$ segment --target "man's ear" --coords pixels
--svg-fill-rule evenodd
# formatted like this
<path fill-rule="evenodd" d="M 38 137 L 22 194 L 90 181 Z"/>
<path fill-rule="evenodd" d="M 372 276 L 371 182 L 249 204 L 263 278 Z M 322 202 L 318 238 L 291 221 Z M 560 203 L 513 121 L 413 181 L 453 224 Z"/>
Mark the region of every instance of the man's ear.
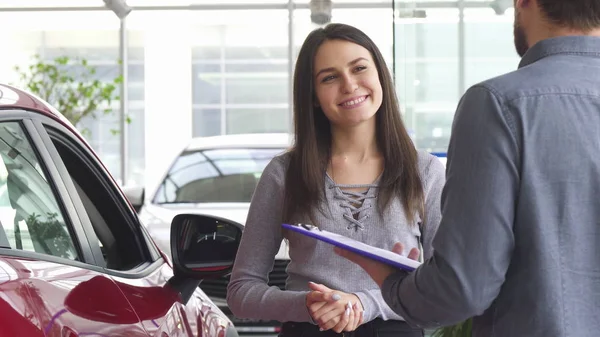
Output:
<path fill-rule="evenodd" d="M 515 8 L 519 8 L 528 7 L 531 1 L 529 0 L 516 0 L 515 3 Z"/>

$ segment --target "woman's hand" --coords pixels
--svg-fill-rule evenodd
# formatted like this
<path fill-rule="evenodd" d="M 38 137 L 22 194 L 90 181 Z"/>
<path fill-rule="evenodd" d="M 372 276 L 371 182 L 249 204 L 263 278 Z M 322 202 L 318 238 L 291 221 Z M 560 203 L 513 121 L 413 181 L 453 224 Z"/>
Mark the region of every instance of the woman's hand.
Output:
<path fill-rule="evenodd" d="M 331 329 L 338 333 L 345 331 L 353 331 L 363 323 L 363 308 L 359 299 L 356 295 L 333 290 L 323 285 L 313 283 L 309 283 L 309 287 L 313 291 L 308 294 L 306 304 L 310 314 L 313 319 L 319 326 L 321 330 L 327 330 Z"/>

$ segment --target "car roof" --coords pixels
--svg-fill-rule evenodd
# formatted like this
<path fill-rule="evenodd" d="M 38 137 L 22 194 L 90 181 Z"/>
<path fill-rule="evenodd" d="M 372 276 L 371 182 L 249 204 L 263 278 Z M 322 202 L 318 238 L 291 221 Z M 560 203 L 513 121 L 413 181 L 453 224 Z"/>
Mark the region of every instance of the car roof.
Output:
<path fill-rule="evenodd" d="M 65 117 L 57 110 L 47 102 L 35 95 L 10 85 L 0 83 L 0 114 L 4 111 L 8 111 L 16 109 L 22 109 L 31 112 L 45 115 L 55 120 L 70 130 L 72 135 L 80 140 L 94 155 L 98 159 L 102 166 L 105 166 L 88 142 L 66 117 Z"/>
<path fill-rule="evenodd" d="M 256 133 L 254 134 L 243 134 L 225 135 L 193 138 L 186 148 L 186 151 L 193 151 L 211 149 L 236 148 L 287 148 L 291 145 L 292 137 L 289 133 Z"/>
<path fill-rule="evenodd" d="M 0 108 L 21 108 L 29 110 L 33 110 L 57 118 L 60 114 L 47 103 L 33 94 L 26 92 L 15 87 L 0 83 Z"/>
<path fill-rule="evenodd" d="M 83 139 L 73 125 L 59 112 L 47 102 L 33 94 L 7 84 L 0 83 L 0 111 L 10 109 L 22 109 L 43 114 L 58 121 L 76 134 L 77 134 L 78 138 Z"/>

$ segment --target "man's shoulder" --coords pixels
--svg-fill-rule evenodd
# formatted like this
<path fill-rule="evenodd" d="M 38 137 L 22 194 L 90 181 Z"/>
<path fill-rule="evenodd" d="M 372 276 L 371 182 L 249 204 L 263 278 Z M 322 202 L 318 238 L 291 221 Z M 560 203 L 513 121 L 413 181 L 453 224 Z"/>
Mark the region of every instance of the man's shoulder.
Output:
<path fill-rule="evenodd" d="M 510 72 L 497 76 L 473 85 L 470 89 L 475 88 L 484 89 L 492 93 L 501 103 L 523 98 L 564 93 L 576 93 L 574 94 L 590 93 L 597 94 L 599 91 L 597 84 L 587 85 L 581 83 L 591 83 L 588 77 L 591 75 L 600 75 L 600 71 L 595 70 L 598 74 L 591 74 L 581 70 L 581 63 L 568 60 L 564 60 L 558 57 L 548 57 Z"/>
<path fill-rule="evenodd" d="M 470 89 L 483 89 L 490 92 L 500 100 L 510 100 L 519 97 L 526 93 L 528 88 L 531 88 L 532 81 L 535 81 L 528 69 L 521 68 L 504 74 L 499 75 L 473 85 Z"/>

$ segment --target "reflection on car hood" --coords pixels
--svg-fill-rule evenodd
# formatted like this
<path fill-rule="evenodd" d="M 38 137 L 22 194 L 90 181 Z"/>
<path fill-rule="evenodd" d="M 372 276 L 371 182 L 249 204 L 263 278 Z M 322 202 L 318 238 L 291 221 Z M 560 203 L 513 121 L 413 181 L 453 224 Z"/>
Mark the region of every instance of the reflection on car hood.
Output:
<path fill-rule="evenodd" d="M 201 204 L 145 204 L 140 214 L 140 218 L 147 228 L 149 233 L 160 247 L 163 250 L 170 255 L 170 225 L 173 218 L 178 214 L 187 213 L 211 215 L 231 220 L 244 225 L 245 223 L 250 203 L 205 203 Z M 283 244 L 276 257 L 278 259 L 288 259 L 287 245 Z"/>

